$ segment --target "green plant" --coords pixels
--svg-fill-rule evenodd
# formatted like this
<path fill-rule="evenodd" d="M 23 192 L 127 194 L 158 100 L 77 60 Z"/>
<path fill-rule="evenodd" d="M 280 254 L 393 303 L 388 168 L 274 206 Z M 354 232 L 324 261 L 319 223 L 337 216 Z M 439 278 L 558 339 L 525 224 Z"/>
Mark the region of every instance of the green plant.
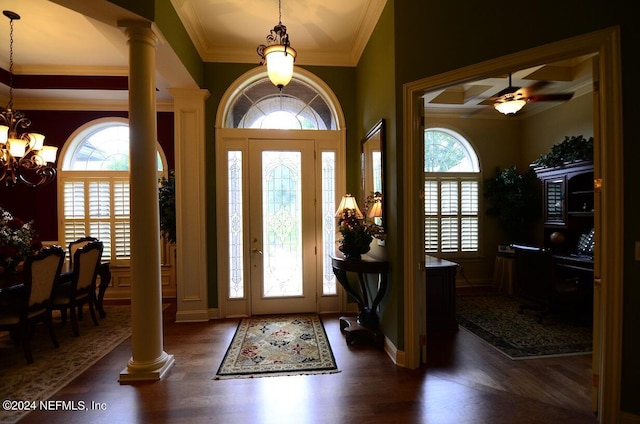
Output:
<path fill-rule="evenodd" d="M 525 241 L 531 225 L 541 214 L 541 202 L 540 183 L 532 169 L 520 174 L 515 165 L 501 170 L 497 167 L 494 177 L 485 181 L 484 195 L 488 202 L 489 206 L 486 211 L 487 215 L 494 216 L 511 241 Z"/>
<path fill-rule="evenodd" d="M 581 135 L 577 136 L 566 136 L 563 142 L 553 145 L 549 153 L 543 155 L 532 163 L 534 166 L 547 167 L 554 167 L 561 166 L 566 163 L 570 163 L 585 160 L 592 160 L 593 156 L 593 137 L 586 139 Z"/>
<path fill-rule="evenodd" d="M 159 194 L 160 229 L 160 230 L 163 237 L 170 243 L 176 243 L 176 219 L 175 196 L 175 173 L 172 169 L 169 174 L 169 179 L 162 177 L 160 181 Z"/>

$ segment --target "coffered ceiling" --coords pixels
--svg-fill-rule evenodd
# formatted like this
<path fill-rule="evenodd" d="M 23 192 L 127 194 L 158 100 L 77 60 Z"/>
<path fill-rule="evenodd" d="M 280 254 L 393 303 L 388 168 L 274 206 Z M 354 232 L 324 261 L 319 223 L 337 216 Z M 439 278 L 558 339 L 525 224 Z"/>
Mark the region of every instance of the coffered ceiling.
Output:
<path fill-rule="evenodd" d="M 538 97 L 549 98 L 556 94 L 571 94 L 573 99 L 592 92 L 592 54 L 574 58 L 514 71 L 511 75 L 511 87 L 529 89 L 533 97 L 517 115 L 522 116 L 528 116 L 556 106 L 568 100 L 535 101 Z M 489 78 L 457 85 L 428 93 L 424 97 L 426 114 L 442 116 L 452 116 L 464 118 L 501 118 L 505 116 L 495 110 L 490 99 L 509 87 L 509 73 Z"/>

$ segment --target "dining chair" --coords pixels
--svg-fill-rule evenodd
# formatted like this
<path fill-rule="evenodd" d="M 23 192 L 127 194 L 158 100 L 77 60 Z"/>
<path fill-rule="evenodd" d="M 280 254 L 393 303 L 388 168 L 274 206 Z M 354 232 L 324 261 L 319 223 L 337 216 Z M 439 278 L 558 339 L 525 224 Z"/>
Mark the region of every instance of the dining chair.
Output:
<path fill-rule="evenodd" d="M 57 284 L 52 295 L 52 309 L 61 311 L 64 317 L 65 311 L 69 311 L 74 336 L 79 336 L 79 329 L 78 320 L 84 305 L 87 304 L 92 319 L 95 325 L 98 325 L 95 310 L 95 286 L 99 264 L 100 264 L 103 250 L 103 243 L 100 241 L 90 241 L 82 247 L 76 249 L 73 256 L 73 266 L 70 284 Z"/>
<path fill-rule="evenodd" d="M 85 236 L 72 241 L 68 245 L 68 254 L 69 264 L 66 272 L 61 273 L 57 283 L 56 291 L 69 290 L 69 288 L 63 286 L 70 286 L 73 278 L 73 259 L 76 251 L 80 248 L 85 246 L 91 242 L 100 241 L 97 238 L 89 236 Z M 61 319 L 64 324 L 66 321 L 66 309 L 61 309 Z M 83 316 L 80 309 L 79 317 Z"/>
<path fill-rule="evenodd" d="M 53 329 L 50 300 L 54 283 L 59 275 L 64 261 L 65 251 L 59 246 L 50 246 L 40 250 L 37 254 L 29 256 L 25 259 L 23 270 L 23 284 L 15 293 L 13 307 L 9 306 L 3 307 L 0 311 L 0 329 L 8 330 L 17 342 L 22 344 L 26 361 L 29 365 L 34 361 L 31 349 L 30 340 L 35 330 L 35 323 L 44 322 L 48 329 L 53 344 L 56 349 L 59 345 Z"/>

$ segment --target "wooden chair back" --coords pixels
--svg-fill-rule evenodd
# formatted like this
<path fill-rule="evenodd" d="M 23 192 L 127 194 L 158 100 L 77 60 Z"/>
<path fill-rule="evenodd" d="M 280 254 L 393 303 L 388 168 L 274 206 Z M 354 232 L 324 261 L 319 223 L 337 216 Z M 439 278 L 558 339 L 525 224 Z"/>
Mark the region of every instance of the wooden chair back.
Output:
<path fill-rule="evenodd" d="M 61 272 L 65 254 L 63 249 L 59 246 L 49 246 L 34 255 L 27 257 L 24 264 L 24 279 L 26 307 L 30 316 L 37 311 L 47 310 L 53 286 Z"/>
<path fill-rule="evenodd" d="M 89 241 L 84 246 L 80 247 L 75 250 L 73 262 L 74 264 L 73 270 L 74 276 L 73 283 L 76 292 L 81 292 L 95 288 L 95 282 L 97 277 L 98 267 L 100 263 L 103 250 L 103 243 L 100 241 Z"/>
<path fill-rule="evenodd" d="M 75 252 L 80 248 L 85 246 L 89 243 L 99 241 L 97 238 L 88 236 L 86 237 L 78 238 L 78 239 L 70 242 L 68 246 L 69 258 L 70 263 L 69 269 L 73 269 L 73 263 Z"/>

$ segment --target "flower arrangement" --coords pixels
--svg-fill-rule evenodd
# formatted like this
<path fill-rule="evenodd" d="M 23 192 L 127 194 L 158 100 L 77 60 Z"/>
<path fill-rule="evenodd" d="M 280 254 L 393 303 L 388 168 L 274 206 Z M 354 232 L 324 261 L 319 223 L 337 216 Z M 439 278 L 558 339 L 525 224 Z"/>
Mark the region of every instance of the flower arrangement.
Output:
<path fill-rule="evenodd" d="M 368 252 L 373 238 L 377 238 L 384 241 L 386 234 L 382 226 L 375 223 L 366 221 L 364 217 L 367 216 L 369 207 L 373 204 L 374 200 L 371 199 L 365 202 L 366 207 L 364 216 L 359 209 L 354 199 L 351 195 L 347 195 L 341 204 L 336 215 L 338 218 L 338 230 L 342 236 L 338 241 L 338 248 L 347 258 L 358 259 L 360 255 Z M 349 200 L 345 203 L 345 199 Z"/>
<path fill-rule="evenodd" d="M 37 251 L 42 247 L 41 242 L 35 238 L 37 235 L 31 221 L 25 223 L 21 220 L 2 208 L 0 208 L 0 265 L 6 273 L 17 269 L 18 264 L 28 256 Z"/>

